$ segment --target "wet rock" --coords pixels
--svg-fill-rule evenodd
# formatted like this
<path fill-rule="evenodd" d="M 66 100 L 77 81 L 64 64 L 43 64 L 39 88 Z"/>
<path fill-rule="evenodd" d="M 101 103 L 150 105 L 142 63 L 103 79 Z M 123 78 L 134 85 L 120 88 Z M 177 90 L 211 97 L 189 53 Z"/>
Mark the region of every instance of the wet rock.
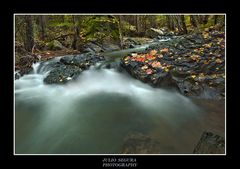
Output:
<path fill-rule="evenodd" d="M 20 59 L 18 65 L 19 63 L 18 67 L 19 65 L 19 73 L 22 77 L 25 73 L 26 74 L 30 73 L 33 69 L 32 68 L 33 62 L 34 64 L 37 60 L 36 58 L 30 55 L 25 55 L 27 56 L 22 56 Z"/>
<path fill-rule="evenodd" d="M 104 49 L 95 42 L 90 42 L 85 45 L 84 46 L 84 50 L 85 48 L 84 52 L 89 52 L 94 53 L 92 52 L 97 53 L 104 52 Z"/>
<path fill-rule="evenodd" d="M 80 68 L 67 65 L 62 65 L 52 70 L 44 80 L 45 83 L 50 84 L 64 84 L 68 82 L 69 81 L 76 79 L 78 76 L 82 71 L 82 69 Z"/>
<path fill-rule="evenodd" d="M 224 138 L 218 135 L 211 132 L 208 132 L 204 131 L 198 143 L 194 149 L 193 152 L 195 154 L 224 154 L 225 152 L 225 142 Z"/>
<path fill-rule="evenodd" d="M 116 51 L 116 50 L 120 50 L 120 46 L 116 44 L 115 44 L 108 42 L 110 43 L 105 42 L 103 43 L 102 44 L 102 48 L 103 48 L 105 52 Z"/>
<path fill-rule="evenodd" d="M 203 95 L 203 91 L 204 91 L 202 86 L 197 82 L 196 82 L 192 80 L 186 79 L 181 82 L 178 82 L 177 84 L 180 91 L 183 95 L 188 96 L 194 97 L 198 97 Z"/>
<path fill-rule="evenodd" d="M 191 74 L 191 73 L 190 69 L 186 67 L 181 67 L 177 66 L 173 69 L 172 74 L 172 76 L 179 78 L 185 78 Z"/>
<path fill-rule="evenodd" d="M 19 79 L 21 76 L 21 75 L 18 70 L 16 73 L 15 71 L 15 80 Z"/>
<path fill-rule="evenodd" d="M 156 38 L 156 37 L 165 35 L 169 36 L 173 35 L 173 32 L 169 32 L 167 28 L 161 28 L 159 29 L 151 28 L 146 31 L 146 36 L 150 37 L 151 38 Z"/>
<path fill-rule="evenodd" d="M 161 153 L 160 146 L 161 145 L 159 141 L 155 139 L 150 137 L 150 136 L 139 133 L 133 133 L 135 134 L 131 134 L 126 137 L 123 144 L 121 153 L 124 154 L 159 154 Z"/>
<path fill-rule="evenodd" d="M 123 41 L 123 48 L 125 49 L 137 47 L 135 46 L 140 44 L 138 43 L 132 39 L 131 38 L 127 38 L 127 39 Z"/>
<path fill-rule="evenodd" d="M 45 77 L 44 82 L 48 84 L 64 84 L 70 81 L 74 80 L 79 76 L 82 71 L 87 70 L 90 66 L 102 61 L 106 59 L 102 56 L 97 55 L 81 54 L 82 55 L 77 55 L 73 56 L 73 55 L 62 57 L 59 61 L 59 62 L 54 63 L 51 65 L 51 69 L 48 75 Z"/>
<path fill-rule="evenodd" d="M 74 55 L 70 55 L 72 56 L 65 56 L 61 58 L 60 57 L 60 62 L 64 64 L 71 64 L 72 61 L 74 57 Z"/>

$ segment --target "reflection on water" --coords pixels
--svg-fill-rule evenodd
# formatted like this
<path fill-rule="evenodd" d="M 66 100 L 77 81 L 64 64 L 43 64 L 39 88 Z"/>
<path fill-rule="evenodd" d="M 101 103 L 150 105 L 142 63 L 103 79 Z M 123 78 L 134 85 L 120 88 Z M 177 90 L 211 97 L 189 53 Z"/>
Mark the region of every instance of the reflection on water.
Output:
<path fill-rule="evenodd" d="M 192 153 L 193 149 L 204 130 L 213 130 L 224 136 L 224 107 L 217 109 L 200 101 L 192 101 L 176 92 L 153 88 L 134 79 L 123 73 L 119 73 L 112 69 L 106 69 L 96 70 L 93 68 L 82 73 L 77 81 L 64 85 L 47 85 L 43 84 L 43 80 L 44 74 L 32 74 L 26 75 L 15 81 L 15 110 L 16 138 L 16 153 L 24 154 L 25 153 L 36 154 L 40 153 L 45 154 L 49 153 L 74 154 L 109 154 L 120 153 L 124 139 L 129 133 L 138 132 L 149 135 L 158 140 L 161 144 L 162 153 Z"/>

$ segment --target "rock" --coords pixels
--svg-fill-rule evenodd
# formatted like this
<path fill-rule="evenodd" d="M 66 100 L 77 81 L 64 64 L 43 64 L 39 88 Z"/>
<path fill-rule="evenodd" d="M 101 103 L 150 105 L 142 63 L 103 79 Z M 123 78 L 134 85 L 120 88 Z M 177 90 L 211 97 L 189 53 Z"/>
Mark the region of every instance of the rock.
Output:
<path fill-rule="evenodd" d="M 70 81 L 74 80 L 79 76 L 82 71 L 87 70 L 90 66 L 95 64 L 101 61 L 105 60 L 105 58 L 103 56 L 86 54 L 82 54 L 80 55 L 71 55 L 62 57 L 59 61 L 60 62 L 52 63 L 51 65 L 51 69 L 48 75 L 45 77 L 44 82 L 48 84 L 64 84 Z"/>
<path fill-rule="evenodd" d="M 178 82 L 177 84 L 179 89 L 182 94 L 186 96 L 197 97 L 203 96 L 203 90 L 204 92 L 203 88 L 200 83 L 193 81 L 195 80 L 189 79 L 185 79 L 181 82 Z"/>
<path fill-rule="evenodd" d="M 50 84 L 63 84 L 67 83 L 67 82 L 77 78 L 78 76 L 82 71 L 82 69 L 80 68 L 67 65 L 61 65 L 60 67 L 56 68 L 51 71 L 50 72 L 44 80 L 45 83 Z"/>
<path fill-rule="evenodd" d="M 116 50 L 120 50 L 120 46 L 112 43 L 110 42 L 103 42 L 102 44 L 102 48 L 103 48 L 105 52 L 116 51 Z"/>
<path fill-rule="evenodd" d="M 88 47 L 86 48 L 81 52 L 85 53 L 89 53 L 94 54 L 96 52 L 94 50 Z"/>
<path fill-rule="evenodd" d="M 65 56 L 61 58 L 60 57 L 60 62 L 64 64 L 71 64 L 72 61 L 74 57 L 74 55 L 70 55 L 72 56 Z"/>
<path fill-rule="evenodd" d="M 88 52 L 86 51 L 93 53 L 93 52 L 98 53 L 106 51 L 102 48 L 104 47 L 101 47 L 101 46 L 96 43 L 98 42 L 90 42 L 85 45 L 84 46 L 85 50 L 83 51 Z"/>
<path fill-rule="evenodd" d="M 18 70 L 17 72 L 16 70 L 15 75 L 15 80 L 19 79 L 21 76 L 21 75 Z"/>
<path fill-rule="evenodd" d="M 130 38 L 127 38 L 127 39 L 123 41 L 123 48 L 126 49 L 131 48 L 135 48 L 136 45 L 139 45 L 139 43 L 138 43 L 134 40 Z"/>
<path fill-rule="evenodd" d="M 151 38 L 155 38 L 159 36 L 166 35 L 167 31 L 164 27 L 164 29 L 159 29 L 151 28 L 146 31 L 146 36 L 147 36 Z"/>
<path fill-rule="evenodd" d="M 19 73 L 22 77 L 25 73 L 26 74 L 30 73 L 33 69 L 32 68 L 33 62 L 34 64 L 37 60 L 38 62 L 37 58 L 34 57 L 30 55 L 25 55 L 27 56 L 22 56 L 19 60 L 18 67 L 19 65 Z"/>
<path fill-rule="evenodd" d="M 160 142 L 157 140 L 146 135 L 139 133 L 135 133 L 127 136 L 124 140 L 124 141 L 121 152 L 123 154 L 159 154 L 161 153 L 160 146 Z"/>
<path fill-rule="evenodd" d="M 225 142 L 224 138 L 211 132 L 208 132 L 204 131 L 198 143 L 194 149 L 193 152 L 195 154 L 224 154 L 225 152 Z"/>
<path fill-rule="evenodd" d="M 190 75 L 190 69 L 186 67 L 183 67 L 177 66 L 173 69 L 172 74 L 172 76 L 179 78 L 185 78 Z"/>
<path fill-rule="evenodd" d="M 46 44 L 47 49 L 50 50 L 60 50 L 64 48 L 62 44 L 58 41 L 56 40 L 54 40 Z"/>

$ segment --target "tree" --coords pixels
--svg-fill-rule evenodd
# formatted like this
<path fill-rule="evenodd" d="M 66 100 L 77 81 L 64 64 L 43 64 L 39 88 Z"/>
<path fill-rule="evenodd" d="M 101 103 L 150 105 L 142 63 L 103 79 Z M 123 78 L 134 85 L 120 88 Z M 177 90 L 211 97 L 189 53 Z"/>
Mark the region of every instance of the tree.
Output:
<path fill-rule="evenodd" d="M 196 16 L 192 15 L 190 17 L 190 22 L 193 27 L 198 27 Z"/>
<path fill-rule="evenodd" d="M 140 15 L 136 15 L 136 24 L 137 32 L 140 33 L 141 31 L 140 17 Z"/>
<path fill-rule="evenodd" d="M 45 28 L 46 30 L 46 16 L 44 15 L 40 15 L 39 18 L 39 22 L 40 32 L 40 36 L 41 40 L 45 40 L 46 33 Z"/>
<path fill-rule="evenodd" d="M 25 49 L 29 52 L 31 51 L 34 45 L 34 36 L 33 27 L 32 16 L 28 15 L 26 15 L 25 18 L 26 25 L 26 29 L 24 30 L 26 30 L 25 34 L 26 32 L 25 37 L 26 35 L 25 40 Z"/>
<path fill-rule="evenodd" d="M 122 30 L 123 30 L 122 26 L 123 16 L 121 15 L 120 14 L 118 18 L 119 20 L 118 25 L 119 31 L 119 35 L 120 43 L 121 49 L 123 46 L 123 41 Z"/>
<path fill-rule="evenodd" d="M 75 51 L 78 47 L 79 41 L 79 31 L 80 33 L 79 28 L 77 22 L 77 20 L 76 15 L 72 15 L 72 19 L 74 31 L 73 38 L 72 47 Z"/>
<path fill-rule="evenodd" d="M 183 33 L 186 34 L 188 33 L 185 20 L 185 16 L 183 15 L 180 16 L 180 17 L 183 30 Z"/>
<path fill-rule="evenodd" d="M 167 22 L 167 26 L 169 30 L 174 30 L 173 16 L 169 15 L 167 15 L 166 18 Z"/>
<path fill-rule="evenodd" d="M 214 18 L 214 24 L 216 25 L 218 22 L 218 15 L 215 15 Z"/>

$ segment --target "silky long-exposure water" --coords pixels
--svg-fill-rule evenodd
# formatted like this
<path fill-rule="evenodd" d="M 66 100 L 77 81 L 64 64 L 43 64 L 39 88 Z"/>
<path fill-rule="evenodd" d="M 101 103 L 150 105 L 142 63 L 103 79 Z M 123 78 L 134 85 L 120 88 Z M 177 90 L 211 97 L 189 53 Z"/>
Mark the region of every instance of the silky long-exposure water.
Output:
<path fill-rule="evenodd" d="M 200 100 L 191 100 L 175 91 L 154 88 L 131 77 L 125 73 L 121 73 L 113 69 L 96 69 L 97 65 L 83 72 L 76 81 L 63 85 L 47 85 L 43 83 L 43 78 L 47 74 L 49 62 L 35 64 L 33 73 L 26 75 L 15 81 L 15 152 L 18 154 L 117 154 L 121 153 L 124 139 L 129 134 L 137 132 L 148 135 L 160 142 L 161 153 L 174 154 L 183 153 L 189 153 L 191 154 L 203 131 L 208 130 L 213 131 L 224 136 L 224 103 L 212 103 L 208 101 Z"/>

